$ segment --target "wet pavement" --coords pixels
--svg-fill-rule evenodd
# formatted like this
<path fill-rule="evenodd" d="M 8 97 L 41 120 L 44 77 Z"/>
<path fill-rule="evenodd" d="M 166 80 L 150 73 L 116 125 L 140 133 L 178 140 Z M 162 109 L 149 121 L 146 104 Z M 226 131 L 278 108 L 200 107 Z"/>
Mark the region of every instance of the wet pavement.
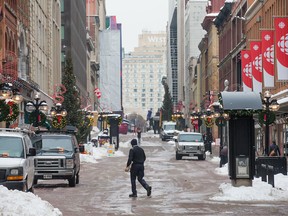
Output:
<path fill-rule="evenodd" d="M 126 165 L 129 148 L 122 148 L 120 144 L 120 149 L 126 156 L 118 157 L 104 157 L 96 163 L 81 163 L 80 184 L 73 188 L 69 188 L 67 182 L 59 180 L 47 181 L 40 181 L 35 190 L 35 194 L 51 203 L 55 208 L 59 208 L 64 216 L 95 216 L 134 215 L 153 216 L 204 215 L 271 215 L 288 215 L 288 208 L 285 202 L 222 202 L 209 199 L 219 192 L 219 185 L 224 182 L 230 183 L 228 176 L 223 176 L 215 174 L 215 169 L 219 165 L 208 160 L 200 161 L 195 158 L 187 158 L 177 161 L 175 157 L 174 145 L 168 142 L 163 142 L 156 136 L 147 135 L 143 134 L 142 146 L 146 153 L 147 159 L 145 166 L 145 179 L 152 187 L 152 196 L 147 198 L 146 191 L 137 182 L 138 198 L 129 198 L 128 196 L 131 192 L 129 173 L 125 173 L 124 169 Z M 131 140 L 132 134 L 120 136 L 120 142 L 125 142 Z"/>

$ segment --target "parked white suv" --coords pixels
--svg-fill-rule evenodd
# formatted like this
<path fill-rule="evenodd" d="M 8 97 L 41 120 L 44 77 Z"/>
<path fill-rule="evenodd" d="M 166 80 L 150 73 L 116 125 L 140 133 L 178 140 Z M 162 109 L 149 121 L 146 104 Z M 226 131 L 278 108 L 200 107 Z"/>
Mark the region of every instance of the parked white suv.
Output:
<path fill-rule="evenodd" d="M 20 190 L 26 192 L 28 191 L 33 192 L 34 168 L 34 157 L 37 151 L 33 147 L 30 139 L 29 134 L 23 131 L 19 130 L 4 128 L 0 128 L 0 184 L 10 189 L 15 189 Z"/>
<path fill-rule="evenodd" d="M 205 148 L 203 138 L 201 133 L 191 132 L 180 132 L 177 137 L 174 137 L 175 143 L 176 156 L 176 160 L 181 160 L 183 156 L 188 156 L 192 157 L 193 156 L 197 156 L 199 160 L 204 160 L 206 159 Z"/>

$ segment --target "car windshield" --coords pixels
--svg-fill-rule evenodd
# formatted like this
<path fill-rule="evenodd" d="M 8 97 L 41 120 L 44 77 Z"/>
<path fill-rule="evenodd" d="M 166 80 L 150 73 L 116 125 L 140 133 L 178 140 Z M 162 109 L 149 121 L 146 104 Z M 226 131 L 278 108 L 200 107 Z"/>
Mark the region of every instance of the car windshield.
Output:
<path fill-rule="evenodd" d="M 0 157 L 8 157 L 23 158 L 24 156 L 24 151 L 23 146 L 22 139 L 18 137 L 0 137 Z"/>
<path fill-rule="evenodd" d="M 73 151 L 73 148 L 72 143 L 70 138 L 64 137 L 42 137 L 42 139 L 38 140 L 33 144 L 38 152 L 39 150 L 46 151 Z"/>
<path fill-rule="evenodd" d="M 203 139 L 201 134 L 182 134 L 180 135 L 179 136 L 178 141 L 181 142 L 203 142 Z"/>
<path fill-rule="evenodd" d="M 164 130 L 175 130 L 175 125 L 164 125 Z"/>

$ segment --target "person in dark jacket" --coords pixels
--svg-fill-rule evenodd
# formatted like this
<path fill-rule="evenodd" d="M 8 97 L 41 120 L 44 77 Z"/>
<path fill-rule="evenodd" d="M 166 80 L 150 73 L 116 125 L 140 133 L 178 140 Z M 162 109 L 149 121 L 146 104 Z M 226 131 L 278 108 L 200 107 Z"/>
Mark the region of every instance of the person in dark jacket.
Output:
<path fill-rule="evenodd" d="M 146 157 L 145 153 L 143 149 L 137 145 L 137 140 L 132 138 L 131 142 L 132 148 L 130 149 L 127 164 L 125 170 L 127 172 L 128 172 L 130 168 L 130 175 L 131 184 L 132 194 L 129 195 L 129 197 L 137 197 L 136 182 L 136 177 L 141 185 L 145 188 L 147 192 L 147 196 L 150 196 L 151 194 L 152 187 L 148 185 L 144 179 L 143 180 L 144 174 L 144 163 L 146 159 Z M 131 166 L 131 170 L 130 167 L 130 165 Z"/>
<path fill-rule="evenodd" d="M 280 150 L 277 144 L 276 145 L 276 141 L 272 141 L 272 143 L 269 147 L 269 151 L 268 155 L 271 156 L 279 156 L 281 155 Z"/>
<path fill-rule="evenodd" d="M 141 139 L 141 130 L 138 126 L 137 130 L 137 134 L 138 144 L 140 147 Z"/>
<path fill-rule="evenodd" d="M 220 167 L 221 167 L 227 163 L 228 161 L 228 149 L 227 145 L 224 145 L 220 152 Z"/>

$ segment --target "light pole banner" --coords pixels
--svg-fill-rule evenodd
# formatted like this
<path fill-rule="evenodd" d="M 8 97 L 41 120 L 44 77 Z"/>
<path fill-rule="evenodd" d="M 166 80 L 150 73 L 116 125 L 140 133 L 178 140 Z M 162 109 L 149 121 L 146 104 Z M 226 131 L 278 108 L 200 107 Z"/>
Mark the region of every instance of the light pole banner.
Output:
<path fill-rule="evenodd" d="M 263 83 L 265 89 L 265 87 L 269 88 L 274 87 L 274 31 L 272 30 L 262 30 L 261 34 L 262 46 L 262 61 Z"/>
<path fill-rule="evenodd" d="M 242 74 L 243 90 L 245 92 L 251 92 L 252 90 L 252 65 L 251 61 L 250 50 L 242 50 L 241 53 Z"/>
<path fill-rule="evenodd" d="M 262 61 L 261 46 L 261 42 L 259 41 L 251 41 L 250 44 L 250 48 L 252 64 L 252 72 L 253 92 L 257 92 L 256 93 L 262 92 Z"/>
<path fill-rule="evenodd" d="M 288 80 L 288 17 L 276 17 L 278 18 L 274 18 L 275 36 L 275 49 L 276 57 L 277 73 L 278 79 L 279 81 L 284 80 Z"/>

